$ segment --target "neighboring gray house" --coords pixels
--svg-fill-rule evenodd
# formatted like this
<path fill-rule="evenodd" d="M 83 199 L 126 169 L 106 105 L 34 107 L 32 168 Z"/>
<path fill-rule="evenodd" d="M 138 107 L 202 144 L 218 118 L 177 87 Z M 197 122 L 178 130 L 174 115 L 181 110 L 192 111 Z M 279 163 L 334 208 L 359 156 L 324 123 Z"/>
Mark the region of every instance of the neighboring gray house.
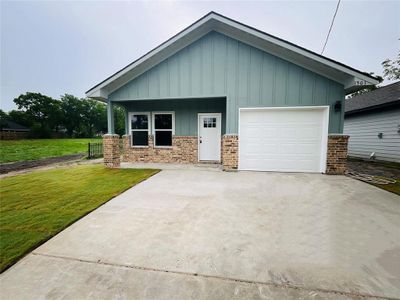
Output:
<path fill-rule="evenodd" d="M 0 140 L 11 140 L 22 139 L 27 138 L 29 133 L 30 129 L 24 126 L 9 120 L 0 120 L 2 124 L 0 124 Z"/>
<path fill-rule="evenodd" d="M 13 121 L 5 120 L 4 123 L 5 124 L 1 126 L 0 130 L 6 132 L 29 132 L 30 130 L 30 129 L 24 126 L 14 122 Z"/>
<path fill-rule="evenodd" d="M 346 94 L 378 82 L 374 77 L 281 39 L 218 14 L 211 12 L 173 37 L 86 92 L 88 97 L 108 102 L 108 135 L 104 136 L 105 164 L 112 167 L 119 166 L 120 158 L 118 143 L 119 137 L 114 134 L 113 105 L 124 106 L 126 113 L 126 131 L 123 154 L 123 161 L 196 163 L 201 162 L 221 163 L 225 169 L 302 172 L 344 173 L 348 138 L 342 135 L 344 114 L 342 105 Z"/>
<path fill-rule="evenodd" d="M 345 107 L 345 112 L 344 133 L 350 136 L 348 147 L 349 156 L 364 158 L 372 158 L 385 161 L 400 162 L 400 81 L 372 91 L 346 100 Z"/>

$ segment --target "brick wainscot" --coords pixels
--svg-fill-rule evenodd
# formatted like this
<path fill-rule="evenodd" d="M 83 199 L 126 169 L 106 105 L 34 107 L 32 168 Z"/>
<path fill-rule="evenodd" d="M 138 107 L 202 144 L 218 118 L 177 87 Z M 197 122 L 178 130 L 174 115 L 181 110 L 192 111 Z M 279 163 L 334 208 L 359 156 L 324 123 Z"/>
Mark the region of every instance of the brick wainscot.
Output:
<path fill-rule="evenodd" d="M 349 136 L 345 135 L 332 135 L 334 134 L 328 136 L 327 164 L 326 171 L 327 174 L 338 175 L 345 174 L 347 167 L 347 158 L 348 142 Z"/>
<path fill-rule="evenodd" d="M 225 135 L 222 137 L 221 146 L 221 156 L 223 169 L 227 171 L 233 170 L 237 170 L 238 166 L 238 136 L 236 135 Z"/>
<path fill-rule="evenodd" d="M 149 134 L 148 142 L 148 146 L 131 147 L 131 135 L 124 135 L 123 138 L 124 149 L 123 154 L 123 162 L 140 162 L 163 163 L 198 163 L 198 141 L 197 136 L 172 136 L 172 147 L 155 147 L 153 136 Z"/>
<path fill-rule="evenodd" d="M 198 163 L 198 141 L 197 136 L 172 136 L 172 147 L 154 147 L 153 135 L 149 135 L 148 146 L 136 147 L 131 146 L 131 135 L 123 135 L 123 162 L 141 162 L 164 163 Z M 344 135 L 328 135 L 327 159 L 326 174 L 344 174 L 347 169 L 347 156 L 348 136 Z M 221 161 L 224 170 L 229 171 L 238 169 L 238 135 L 224 135 L 221 140 Z M 120 167 L 120 162 L 119 135 L 104 135 L 104 162 L 107 167 Z"/>
<path fill-rule="evenodd" d="M 328 135 L 327 159 L 326 174 L 339 175 L 345 174 L 347 167 L 347 154 L 348 140 L 349 136 L 343 135 Z M 236 170 L 238 167 L 238 135 L 224 135 L 222 139 L 222 164 L 224 170 Z"/>

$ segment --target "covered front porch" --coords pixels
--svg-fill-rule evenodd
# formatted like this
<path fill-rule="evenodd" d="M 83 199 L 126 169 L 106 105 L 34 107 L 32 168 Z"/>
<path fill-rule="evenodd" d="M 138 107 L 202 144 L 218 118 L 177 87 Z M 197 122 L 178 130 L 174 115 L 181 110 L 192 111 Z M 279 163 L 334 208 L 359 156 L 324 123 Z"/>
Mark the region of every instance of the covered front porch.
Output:
<path fill-rule="evenodd" d="M 216 97 L 214 98 L 192 98 L 116 101 L 108 101 L 108 134 L 104 135 L 104 162 L 109 167 L 120 167 L 120 162 L 141 163 L 166 163 L 195 164 L 199 162 L 206 162 L 223 163 L 223 147 L 226 131 L 226 97 Z M 123 107 L 125 112 L 125 134 L 121 137 L 115 133 L 113 109 L 115 105 Z M 122 147 L 118 147 L 122 138 Z"/>

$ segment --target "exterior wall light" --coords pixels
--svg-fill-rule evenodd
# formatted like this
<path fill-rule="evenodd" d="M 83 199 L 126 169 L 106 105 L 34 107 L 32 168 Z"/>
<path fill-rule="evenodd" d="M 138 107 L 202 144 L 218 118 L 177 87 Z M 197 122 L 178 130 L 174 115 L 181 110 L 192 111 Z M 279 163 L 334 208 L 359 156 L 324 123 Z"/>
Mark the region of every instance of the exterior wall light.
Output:
<path fill-rule="evenodd" d="M 340 101 L 336 101 L 334 105 L 334 111 L 336 112 L 340 112 L 342 108 L 342 102 Z"/>

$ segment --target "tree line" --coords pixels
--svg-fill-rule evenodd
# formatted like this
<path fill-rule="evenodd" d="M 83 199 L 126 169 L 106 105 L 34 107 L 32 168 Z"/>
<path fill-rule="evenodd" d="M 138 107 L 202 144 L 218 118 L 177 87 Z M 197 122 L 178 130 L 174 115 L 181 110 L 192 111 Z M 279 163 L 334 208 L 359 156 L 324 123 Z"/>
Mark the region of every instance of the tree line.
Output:
<path fill-rule="evenodd" d="M 30 128 L 29 136 L 32 138 L 49 138 L 56 133 L 59 135 L 69 137 L 91 137 L 98 136 L 107 132 L 107 111 L 106 104 L 102 102 L 90 99 L 81 99 L 70 94 L 66 94 L 57 99 L 38 93 L 26 92 L 13 100 L 18 109 L 7 112 L 0 110 L 0 125 L 3 129 L 7 123 L 6 121 L 11 121 Z M 114 107 L 115 132 L 119 134 L 124 134 L 125 115 L 122 107 Z"/>

